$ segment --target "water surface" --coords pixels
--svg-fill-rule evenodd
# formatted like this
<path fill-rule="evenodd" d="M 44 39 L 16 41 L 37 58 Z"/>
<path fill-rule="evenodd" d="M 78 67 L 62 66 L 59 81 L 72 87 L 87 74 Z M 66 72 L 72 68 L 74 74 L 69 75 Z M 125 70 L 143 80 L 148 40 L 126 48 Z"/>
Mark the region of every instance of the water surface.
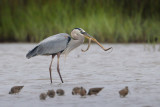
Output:
<path fill-rule="evenodd" d="M 30 59 L 26 59 L 25 56 L 28 51 L 36 45 L 34 44 L 0 44 L 0 107 L 26 107 L 30 106 L 37 107 L 52 106 L 75 107 L 83 107 L 81 106 L 90 107 L 106 106 L 111 107 L 147 107 L 145 106 L 160 107 L 160 53 L 158 50 L 159 46 L 158 45 L 153 48 L 149 45 L 147 46 L 143 44 L 103 44 L 105 48 L 112 46 L 113 50 L 111 53 L 103 51 L 102 49 L 95 44 L 91 45 L 90 49 L 86 52 L 81 52 L 81 48 L 86 49 L 87 45 L 83 45 L 78 48 L 70 53 L 66 59 L 62 56 L 60 60 L 60 64 L 61 74 L 65 83 L 62 84 L 59 78 L 58 74 L 56 70 L 56 65 L 57 59 L 55 58 L 52 68 L 53 84 L 50 84 L 49 75 L 49 70 L 48 68 L 51 60 L 51 56 L 38 56 Z M 82 86 L 87 89 L 95 87 L 105 87 L 97 96 L 86 96 L 86 98 L 82 98 L 79 96 L 72 96 L 71 91 L 75 86 Z M 44 101 L 39 100 L 39 96 L 41 92 L 47 92 L 47 90 L 52 89 L 57 90 L 55 89 L 61 88 L 65 90 L 65 96 L 55 96 L 55 98 L 48 98 Z M 24 85 L 24 87 L 20 93 L 16 95 L 9 95 L 8 93 L 11 87 L 16 85 Z M 120 98 L 118 92 L 121 89 L 125 87 L 125 85 L 129 87 L 130 92 L 126 98 Z"/>

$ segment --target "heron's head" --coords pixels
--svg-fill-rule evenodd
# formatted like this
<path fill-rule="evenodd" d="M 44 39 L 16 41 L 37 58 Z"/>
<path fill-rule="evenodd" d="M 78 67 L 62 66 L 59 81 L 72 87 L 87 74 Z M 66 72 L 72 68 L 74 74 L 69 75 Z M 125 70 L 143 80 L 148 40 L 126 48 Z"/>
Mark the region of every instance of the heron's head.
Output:
<path fill-rule="evenodd" d="M 84 41 L 84 37 L 83 33 L 85 32 L 83 29 L 79 28 L 74 28 L 71 33 L 72 38 L 75 40 L 81 40 L 83 42 Z"/>
<path fill-rule="evenodd" d="M 74 28 L 71 33 L 72 38 L 76 40 L 80 40 L 80 38 L 84 39 L 84 37 L 88 39 L 90 39 L 94 40 L 95 39 L 91 36 L 81 28 Z"/>

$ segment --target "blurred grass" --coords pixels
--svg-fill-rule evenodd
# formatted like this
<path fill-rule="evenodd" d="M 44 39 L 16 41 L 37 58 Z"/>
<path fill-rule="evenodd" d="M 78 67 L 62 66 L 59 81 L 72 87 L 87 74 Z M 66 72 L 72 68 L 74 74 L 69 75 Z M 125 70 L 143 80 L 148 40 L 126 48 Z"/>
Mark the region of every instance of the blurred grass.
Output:
<path fill-rule="evenodd" d="M 159 3 L 160 5 L 160 0 L 0 0 L 0 42 L 37 42 L 47 37 L 57 33 L 64 32 L 70 33 L 72 29 L 77 27 L 82 28 L 97 39 L 102 42 L 114 42 L 112 43 L 121 42 L 127 43 L 134 42 L 155 42 L 156 38 L 160 43 L 160 13 L 159 15 L 160 8 Z"/>

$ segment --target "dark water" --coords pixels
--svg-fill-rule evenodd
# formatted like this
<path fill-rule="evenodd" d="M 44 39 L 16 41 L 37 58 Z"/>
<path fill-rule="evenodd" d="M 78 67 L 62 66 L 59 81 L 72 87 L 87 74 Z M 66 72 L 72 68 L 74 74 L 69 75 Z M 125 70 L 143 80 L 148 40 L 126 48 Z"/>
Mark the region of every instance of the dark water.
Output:
<path fill-rule="evenodd" d="M 159 45 L 153 47 L 149 45 L 147 46 L 143 44 L 103 44 L 105 48 L 112 46 L 114 50 L 110 53 L 104 51 L 96 45 L 91 45 L 90 49 L 86 52 L 81 52 L 81 48 L 86 49 L 87 45 L 83 45 L 78 48 L 70 53 L 66 59 L 62 56 L 60 61 L 61 73 L 64 81 L 63 85 L 59 78 L 58 74 L 56 70 L 56 64 L 57 58 L 54 59 L 52 75 L 53 77 L 53 84 L 50 84 L 48 68 L 51 60 L 51 56 L 40 56 L 29 59 L 26 59 L 25 56 L 28 51 L 36 45 L 34 44 L 0 44 L 0 107 L 25 107 L 32 106 L 36 107 L 53 106 L 76 107 L 83 107 L 81 106 L 92 107 L 104 106 L 113 107 L 147 107 L 145 106 L 160 107 L 160 52 L 158 51 Z M 79 96 L 72 96 L 71 92 L 74 86 L 82 86 L 87 89 L 95 87 L 105 87 L 97 96 L 86 96 L 86 98 L 82 98 Z M 47 90 L 52 89 L 57 90 L 55 89 L 61 88 L 65 90 L 65 96 L 56 96 L 52 99 L 48 98 L 44 101 L 39 100 L 39 94 L 42 92 L 47 92 Z M 11 87 L 16 85 L 24 85 L 24 87 L 20 93 L 16 95 L 9 95 L 8 93 Z M 118 92 L 118 91 L 126 86 L 130 87 L 129 88 L 130 92 L 126 98 L 120 98 Z"/>

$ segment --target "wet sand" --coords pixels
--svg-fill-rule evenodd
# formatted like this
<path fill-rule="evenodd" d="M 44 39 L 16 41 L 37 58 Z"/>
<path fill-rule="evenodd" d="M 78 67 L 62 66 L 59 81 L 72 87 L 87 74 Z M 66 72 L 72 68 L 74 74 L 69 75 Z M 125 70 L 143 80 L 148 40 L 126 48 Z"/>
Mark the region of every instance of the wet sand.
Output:
<path fill-rule="evenodd" d="M 78 48 L 70 53 L 65 61 L 65 57 L 61 57 L 60 62 L 60 68 L 64 83 L 62 84 L 60 80 L 59 76 L 56 70 L 56 64 L 57 60 L 55 57 L 52 68 L 53 83 L 50 85 L 49 72 L 49 65 L 51 60 L 51 56 L 40 56 L 29 59 L 26 59 L 25 56 L 28 51 L 36 45 L 34 44 L 0 44 L 0 107 L 26 107 L 30 106 L 35 107 L 54 106 L 71 107 L 97 107 L 101 106 L 116 107 L 143 107 L 148 106 L 155 107 L 159 107 L 160 103 L 160 53 L 158 50 L 158 44 L 155 49 L 155 52 L 151 46 L 144 46 L 144 44 L 103 44 L 105 48 L 112 46 L 113 50 L 111 53 L 103 51 L 98 45 L 92 44 L 90 48 L 87 52 L 81 52 L 81 49 L 86 49 L 87 45 L 83 45 Z M 73 96 L 71 92 L 73 88 L 77 86 L 83 86 L 87 91 L 91 88 L 98 87 L 105 87 L 97 96 L 87 96 L 86 98 L 82 98 L 79 96 Z M 52 98 L 47 97 L 45 101 L 41 101 L 39 98 L 40 93 L 45 92 L 51 89 L 55 90 L 61 88 L 66 92 L 64 96 L 56 96 Z M 8 94 L 11 87 L 17 85 L 24 85 L 24 87 L 19 94 L 13 95 Z M 118 91 L 125 87 L 125 86 L 129 86 L 130 93 L 124 98 L 120 98 Z"/>

